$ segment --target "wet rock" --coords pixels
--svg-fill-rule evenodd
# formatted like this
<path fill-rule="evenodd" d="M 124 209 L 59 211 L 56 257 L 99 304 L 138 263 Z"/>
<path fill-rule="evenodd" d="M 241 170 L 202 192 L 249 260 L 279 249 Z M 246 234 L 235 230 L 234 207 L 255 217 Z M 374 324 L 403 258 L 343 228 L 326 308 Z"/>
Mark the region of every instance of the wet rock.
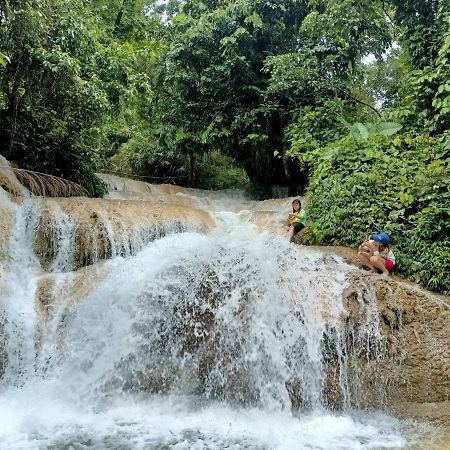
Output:
<path fill-rule="evenodd" d="M 16 196 L 27 195 L 28 191 L 18 180 L 10 166 L 9 162 L 2 156 L 0 154 L 0 189 L 1 189 L 7 192 L 12 196 Z"/>
<path fill-rule="evenodd" d="M 53 321 L 61 321 L 64 316 L 64 311 L 68 311 L 71 307 L 84 300 L 95 287 L 105 278 L 108 272 L 103 262 L 94 265 L 82 268 L 75 272 L 71 273 L 53 273 L 42 276 L 39 280 L 36 291 L 36 312 L 38 317 L 36 335 L 36 346 L 38 350 L 43 346 L 45 342 L 53 340 L 59 341 L 60 337 L 52 335 L 51 328 L 56 331 L 60 327 L 60 323 L 53 323 L 53 327 L 51 327 Z M 60 317 L 55 317 L 57 312 Z"/>
<path fill-rule="evenodd" d="M 398 402 L 394 403 L 388 407 L 389 412 L 401 418 L 409 418 L 413 417 L 422 421 L 430 422 L 438 426 L 450 424 L 450 401 L 448 400 L 438 402 Z M 450 431 L 449 429 L 447 444 L 450 442 Z M 449 448 L 448 446 L 444 448 Z"/>
<path fill-rule="evenodd" d="M 52 199 L 39 199 L 40 216 L 38 221 L 34 249 L 41 262 L 41 266 L 46 270 L 54 268 L 56 264 L 60 270 L 74 270 L 114 256 L 129 256 L 139 250 L 147 243 L 166 234 L 181 231 L 193 230 L 204 232 L 212 228 L 214 222 L 209 213 L 193 208 L 163 206 L 147 202 L 128 200 L 113 200 L 78 198 L 54 198 Z"/>
<path fill-rule="evenodd" d="M 6 343 L 8 338 L 6 330 L 6 323 L 7 319 L 5 311 L 0 307 L 0 380 L 2 379 L 5 373 L 8 362 L 8 355 L 6 347 Z"/>
<path fill-rule="evenodd" d="M 343 328 L 336 337 L 338 359 L 327 362 L 327 375 L 325 397 L 330 404 L 339 407 L 348 406 L 384 408 L 390 411 L 402 411 L 401 416 L 421 418 L 428 404 L 441 405 L 433 409 L 433 420 L 449 423 L 448 401 L 450 396 L 450 303 L 448 297 L 435 295 L 412 284 L 363 272 L 353 272 L 350 277 L 350 283 L 344 294 L 345 314 L 342 318 Z M 423 405 L 422 410 L 419 406 L 409 409 L 399 407 L 406 404 Z"/>
<path fill-rule="evenodd" d="M 14 211 L 15 206 L 12 202 L 9 195 L 0 187 L 0 250 L 6 251 L 7 249 L 13 223 Z"/>

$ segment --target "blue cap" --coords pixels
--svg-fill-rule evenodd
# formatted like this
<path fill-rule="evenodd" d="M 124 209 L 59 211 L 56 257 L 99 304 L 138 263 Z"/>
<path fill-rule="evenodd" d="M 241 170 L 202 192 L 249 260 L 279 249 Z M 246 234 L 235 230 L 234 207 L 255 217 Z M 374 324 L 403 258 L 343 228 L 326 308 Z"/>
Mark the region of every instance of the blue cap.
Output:
<path fill-rule="evenodd" d="M 384 245 L 388 245 L 390 243 L 390 239 L 387 233 L 383 232 L 380 232 L 382 233 L 372 235 L 372 239 Z"/>

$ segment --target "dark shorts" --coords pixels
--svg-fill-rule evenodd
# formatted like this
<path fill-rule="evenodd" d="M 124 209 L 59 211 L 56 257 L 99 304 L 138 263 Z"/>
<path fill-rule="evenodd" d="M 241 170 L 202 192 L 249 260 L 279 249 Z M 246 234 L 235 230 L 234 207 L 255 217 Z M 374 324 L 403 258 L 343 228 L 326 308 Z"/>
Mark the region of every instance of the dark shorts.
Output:
<path fill-rule="evenodd" d="M 293 222 L 294 231 L 294 235 L 301 231 L 305 226 L 303 223 L 299 222 L 295 222 L 294 224 Z"/>

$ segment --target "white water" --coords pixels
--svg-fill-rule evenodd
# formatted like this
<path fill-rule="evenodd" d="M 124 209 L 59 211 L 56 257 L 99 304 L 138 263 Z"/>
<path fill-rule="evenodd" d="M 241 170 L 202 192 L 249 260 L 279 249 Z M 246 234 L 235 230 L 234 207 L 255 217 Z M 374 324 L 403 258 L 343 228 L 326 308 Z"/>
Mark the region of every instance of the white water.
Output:
<path fill-rule="evenodd" d="M 17 208 L 16 224 L 10 246 L 11 260 L 3 262 L 2 274 L 10 290 L 1 299 L 7 319 L 6 329 L 9 363 L 1 383 L 0 412 L 0 449 L 312 449 L 323 450 L 408 448 L 418 434 L 409 425 L 378 413 L 370 414 L 354 411 L 333 413 L 326 409 L 323 389 L 322 338 L 328 327 L 338 326 L 342 309 L 341 296 L 349 266 L 339 259 L 290 244 L 286 237 L 267 233 L 260 234 L 236 212 L 222 211 L 216 194 L 210 204 L 208 198 L 196 200 L 210 210 L 215 210 L 218 227 L 211 235 L 188 233 L 170 235 L 149 244 L 133 256 L 106 261 L 108 275 L 79 303 L 62 303 L 47 331 L 47 345 L 35 350 L 36 314 L 34 304 L 35 289 L 42 272 L 32 251 L 35 214 L 31 201 Z M 297 412 L 293 407 L 288 384 L 302 406 Z M 66 269 L 64 259 L 60 254 L 52 270 Z M 71 232 L 68 228 L 60 237 L 66 244 Z M 226 204 L 230 211 L 239 210 L 230 199 Z"/>

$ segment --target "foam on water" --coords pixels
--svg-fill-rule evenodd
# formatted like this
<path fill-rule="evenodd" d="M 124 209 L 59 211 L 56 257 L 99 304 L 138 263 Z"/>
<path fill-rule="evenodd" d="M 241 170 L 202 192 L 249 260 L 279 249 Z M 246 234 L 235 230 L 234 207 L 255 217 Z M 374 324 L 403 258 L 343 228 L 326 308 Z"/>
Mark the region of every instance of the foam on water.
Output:
<path fill-rule="evenodd" d="M 9 258 L 3 260 L 1 265 L 3 289 L 0 289 L 0 313 L 4 314 L 3 329 L 8 360 L 0 386 L 10 384 L 21 384 L 26 380 L 33 368 L 35 355 L 34 340 L 36 329 L 36 317 L 34 303 L 37 280 L 39 274 L 38 263 L 33 251 L 33 242 L 35 227 L 37 220 L 36 210 L 29 198 L 21 205 L 14 208 L 16 212 L 15 222 L 10 239 L 10 245 L 8 251 Z"/>
<path fill-rule="evenodd" d="M 264 233 L 260 234 L 236 212 L 219 211 L 216 215 L 219 228 L 208 236 L 193 232 L 169 235 L 147 245 L 133 256 L 115 257 L 105 263 L 108 275 L 80 301 L 58 303 L 47 327 L 47 344 L 40 351 L 35 345 L 37 319 L 34 304 L 35 289 L 42 272 L 32 250 L 37 211 L 30 201 L 18 208 L 15 229 L 9 249 L 14 259 L 6 263 L 5 271 L 9 289 L 2 299 L 7 318 L 7 376 L 3 376 L 0 403 L 0 449 L 313 449 L 317 450 L 406 449 L 418 433 L 409 425 L 377 413 L 371 414 L 348 411 L 343 415 L 329 413 L 324 402 L 323 334 L 339 326 L 343 309 L 341 297 L 350 267 L 337 257 L 290 244 L 285 236 Z M 61 241 L 70 246 L 70 222 L 62 218 Z M 52 271 L 67 270 L 65 257 L 61 254 Z"/>
<path fill-rule="evenodd" d="M 105 410 L 87 411 L 62 402 L 53 395 L 50 387 L 40 384 L 40 391 L 35 386 L 18 392 L 10 392 L 0 400 L 0 432 L 2 448 L 41 449 L 45 448 L 132 449 L 222 449 L 226 448 L 241 449 L 306 449 L 327 450 L 396 449 L 405 448 L 406 441 L 401 435 L 404 431 L 401 423 L 382 415 L 354 417 L 337 415 L 312 413 L 295 417 L 287 412 L 269 412 L 254 408 L 246 409 L 232 408 L 213 402 L 205 402 L 197 398 L 173 396 L 153 396 L 147 399 L 129 397 L 117 400 Z M 12 406 L 15 412 L 11 415 Z"/>

